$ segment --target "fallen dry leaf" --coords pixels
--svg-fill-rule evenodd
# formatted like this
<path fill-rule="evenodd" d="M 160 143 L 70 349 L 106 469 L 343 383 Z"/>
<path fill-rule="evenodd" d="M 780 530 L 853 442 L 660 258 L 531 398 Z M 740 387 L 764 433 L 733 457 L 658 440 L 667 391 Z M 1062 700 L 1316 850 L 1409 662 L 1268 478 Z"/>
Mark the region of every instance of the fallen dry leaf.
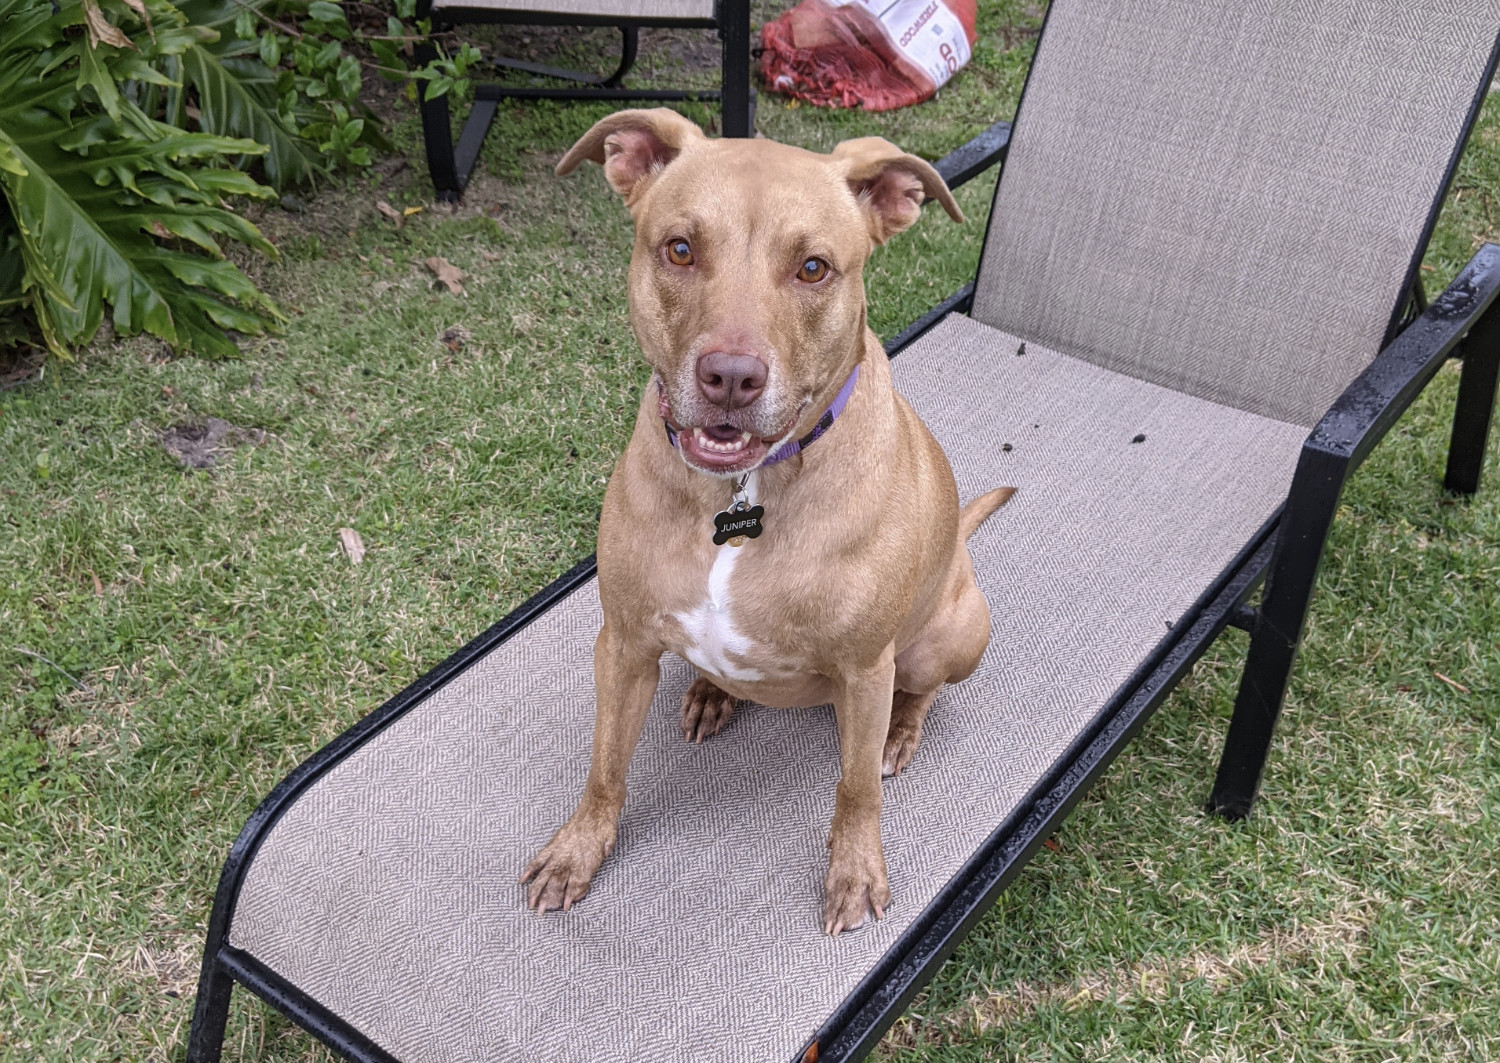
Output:
<path fill-rule="evenodd" d="M 101 597 L 105 594 L 102 582 L 98 576 L 93 570 L 89 570 L 93 586 L 94 594 Z"/>
<path fill-rule="evenodd" d="M 127 6 L 137 13 L 142 20 L 153 42 L 155 41 L 154 31 L 152 27 L 149 14 L 142 0 L 124 0 Z"/>
<path fill-rule="evenodd" d="M 404 216 L 411 216 L 422 212 L 424 208 L 420 206 L 411 206 L 404 208 L 403 213 Z"/>
<path fill-rule="evenodd" d="M 434 274 L 439 282 L 446 286 L 450 293 L 457 295 L 465 294 L 461 282 L 467 275 L 440 256 L 426 258 L 425 265 Z"/>
<path fill-rule="evenodd" d="M 404 224 L 404 216 L 387 202 L 383 200 L 377 200 L 376 205 L 378 211 L 384 216 L 391 221 L 399 228 Z"/>
<path fill-rule="evenodd" d="M 338 532 L 342 546 L 351 563 L 357 565 L 361 563 L 365 554 L 365 548 L 361 537 L 357 531 L 351 528 L 343 527 Z"/>
<path fill-rule="evenodd" d="M 483 259 L 487 261 L 496 261 L 501 257 L 499 253 L 488 251 L 482 251 L 481 254 Z"/>
<path fill-rule="evenodd" d="M 134 49 L 134 45 L 124 33 L 108 21 L 95 0 L 83 0 L 82 5 L 87 30 L 87 34 L 91 47 L 96 48 L 101 42 L 116 47 Z"/>

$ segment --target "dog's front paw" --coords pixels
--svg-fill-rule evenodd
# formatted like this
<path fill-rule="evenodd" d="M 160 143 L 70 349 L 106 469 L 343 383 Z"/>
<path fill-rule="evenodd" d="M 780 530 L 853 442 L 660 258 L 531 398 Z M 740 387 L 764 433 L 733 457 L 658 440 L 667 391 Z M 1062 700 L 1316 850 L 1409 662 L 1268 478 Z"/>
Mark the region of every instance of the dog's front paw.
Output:
<path fill-rule="evenodd" d="M 693 682 L 683 697 L 681 711 L 681 724 L 684 737 L 687 741 L 700 744 L 706 738 L 718 734 L 728 722 L 734 710 L 736 702 L 732 696 L 701 676 Z"/>
<path fill-rule="evenodd" d="M 556 909 L 568 910 L 588 894 L 592 877 L 602 861 L 613 849 L 615 833 L 582 826 L 569 821 L 547 844 L 527 866 L 520 878 L 521 883 L 531 882 L 527 905 L 541 914 Z"/>
<path fill-rule="evenodd" d="M 826 933 L 835 937 L 843 931 L 862 926 L 871 915 L 876 919 L 883 918 L 891 897 L 882 853 L 878 847 L 873 852 L 834 850 L 825 883 L 824 925 Z"/>

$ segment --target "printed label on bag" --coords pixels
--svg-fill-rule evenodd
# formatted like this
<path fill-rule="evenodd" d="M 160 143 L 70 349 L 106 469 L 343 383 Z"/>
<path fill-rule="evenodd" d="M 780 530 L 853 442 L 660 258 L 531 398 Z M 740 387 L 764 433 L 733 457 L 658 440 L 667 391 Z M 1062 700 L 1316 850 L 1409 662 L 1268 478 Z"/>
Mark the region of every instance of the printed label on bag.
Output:
<path fill-rule="evenodd" d="M 936 88 L 944 84 L 970 59 L 970 48 L 964 28 L 958 17 L 939 0 L 829 0 L 833 6 L 861 5 L 881 22 L 891 40 L 908 59 L 928 73 Z"/>

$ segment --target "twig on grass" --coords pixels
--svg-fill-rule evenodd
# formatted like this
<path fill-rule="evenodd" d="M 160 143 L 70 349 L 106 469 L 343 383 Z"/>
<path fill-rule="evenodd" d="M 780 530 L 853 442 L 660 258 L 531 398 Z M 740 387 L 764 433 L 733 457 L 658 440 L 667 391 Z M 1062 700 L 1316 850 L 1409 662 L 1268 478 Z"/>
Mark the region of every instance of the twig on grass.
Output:
<path fill-rule="evenodd" d="M 41 661 L 50 666 L 69 680 L 79 689 L 87 693 L 92 693 L 88 685 L 46 656 L 21 646 L 14 646 L 14 651 Z"/>
<path fill-rule="evenodd" d="M 1452 688 L 1461 693 L 1467 695 L 1471 693 L 1470 689 L 1464 685 L 1449 677 L 1440 672 L 1434 671 L 1433 675 L 1438 679 Z"/>

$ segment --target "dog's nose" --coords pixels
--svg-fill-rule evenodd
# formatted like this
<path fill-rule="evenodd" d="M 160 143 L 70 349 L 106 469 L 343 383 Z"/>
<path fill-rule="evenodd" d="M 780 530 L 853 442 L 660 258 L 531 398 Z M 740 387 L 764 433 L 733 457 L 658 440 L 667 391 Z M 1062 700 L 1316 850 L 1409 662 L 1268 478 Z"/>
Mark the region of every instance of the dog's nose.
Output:
<path fill-rule="evenodd" d="M 762 360 L 752 355 L 721 352 L 711 352 L 701 356 L 697 363 L 697 377 L 700 391 L 714 405 L 731 410 L 750 405 L 763 392 L 768 376 L 768 368 Z"/>

